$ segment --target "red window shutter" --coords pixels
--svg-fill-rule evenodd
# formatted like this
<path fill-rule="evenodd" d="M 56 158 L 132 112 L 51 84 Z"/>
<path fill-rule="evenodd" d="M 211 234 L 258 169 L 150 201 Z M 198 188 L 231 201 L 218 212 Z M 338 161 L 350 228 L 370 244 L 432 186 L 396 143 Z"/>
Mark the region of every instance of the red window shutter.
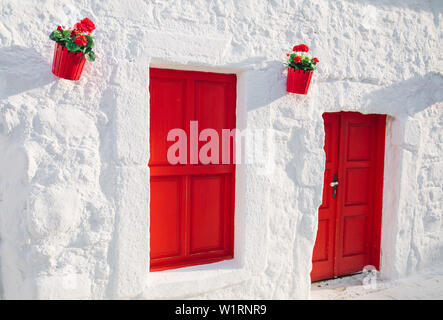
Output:
<path fill-rule="evenodd" d="M 222 129 L 235 129 L 236 76 L 232 74 L 223 74 L 150 68 L 150 75 L 150 187 L 151 191 L 150 214 L 150 271 L 156 271 L 213 262 L 233 258 L 235 167 L 233 163 L 221 165 Z M 207 128 L 215 129 L 219 133 L 220 159 L 219 164 L 190 164 L 190 121 L 198 121 L 199 132 Z M 167 141 L 168 131 L 175 128 L 181 128 L 187 133 L 188 164 L 170 165 L 167 160 L 167 149 L 176 142 Z M 200 142 L 199 147 L 206 143 Z"/>

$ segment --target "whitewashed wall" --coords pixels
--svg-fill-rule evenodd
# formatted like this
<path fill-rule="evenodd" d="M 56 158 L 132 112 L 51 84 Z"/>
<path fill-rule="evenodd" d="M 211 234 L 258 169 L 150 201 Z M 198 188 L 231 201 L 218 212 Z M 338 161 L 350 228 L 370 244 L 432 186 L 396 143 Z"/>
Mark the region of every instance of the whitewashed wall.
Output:
<path fill-rule="evenodd" d="M 321 200 L 324 164 L 322 112 L 344 110 L 388 114 L 382 237 L 382 276 L 389 278 L 400 277 L 443 262 L 443 129 L 443 2 L 438 0 L 342 0 L 142 1 L 0 0 L 0 292 L 4 298 L 308 298 L 312 251 L 317 228 L 317 209 Z M 147 165 L 149 154 L 149 66 L 238 73 L 237 123 L 239 127 L 274 129 L 276 133 L 275 168 L 271 175 L 262 175 L 259 166 L 243 165 L 238 167 L 236 194 L 235 260 L 166 272 L 149 273 L 149 171 Z M 86 15 L 96 23 L 96 62 L 87 64 L 80 82 L 72 82 L 55 78 L 51 72 L 53 45 L 47 35 L 58 25 L 72 25 Z M 307 43 L 320 62 L 308 96 L 287 95 L 285 89 L 285 72 L 282 62 L 288 49 L 299 43 Z"/>

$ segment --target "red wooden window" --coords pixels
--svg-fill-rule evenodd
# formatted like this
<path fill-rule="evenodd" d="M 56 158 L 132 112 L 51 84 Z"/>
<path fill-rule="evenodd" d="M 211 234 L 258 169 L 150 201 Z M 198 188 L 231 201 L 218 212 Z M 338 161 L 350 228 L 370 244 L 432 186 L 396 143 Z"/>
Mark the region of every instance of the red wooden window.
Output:
<path fill-rule="evenodd" d="M 150 270 L 155 271 L 213 262 L 233 258 L 233 238 L 235 171 L 235 166 L 232 161 L 228 164 L 190 164 L 190 121 L 198 121 L 199 132 L 207 128 L 216 129 L 220 138 L 220 160 L 222 129 L 235 129 L 236 75 L 150 68 L 150 187 L 151 191 L 150 214 Z M 186 132 L 188 141 L 187 164 L 170 165 L 167 160 L 167 150 L 175 141 L 167 141 L 168 131 L 175 128 L 181 128 Z M 200 147 L 207 142 L 199 142 Z"/>
<path fill-rule="evenodd" d="M 313 254 L 313 267 L 310 280 L 315 281 L 354 273 L 362 270 L 365 265 L 372 265 L 379 269 L 380 249 L 381 218 L 386 116 L 382 115 L 365 115 L 354 112 L 324 113 L 326 166 L 324 176 L 323 200 L 319 210 L 319 220 L 317 236 Z M 335 197 L 330 183 L 338 180 Z"/>

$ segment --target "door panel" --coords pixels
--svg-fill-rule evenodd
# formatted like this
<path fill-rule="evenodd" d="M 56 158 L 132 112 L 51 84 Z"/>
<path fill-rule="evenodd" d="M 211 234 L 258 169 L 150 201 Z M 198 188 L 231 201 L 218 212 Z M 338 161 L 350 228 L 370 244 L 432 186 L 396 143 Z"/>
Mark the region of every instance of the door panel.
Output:
<path fill-rule="evenodd" d="M 150 215 L 150 272 L 218 261 L 233 258 L 233 233 L 235 178 L 235 167 L 234 163 L 224 164 L 210 164 L 204 165 L 200 162 L 191 161 L 191 130 L 190 121 L 198 121 L 198 134 L 204 129 L 214 129 L 221 136 L 222 129 L 235 129 L 236 75 L 150 68 L 150 184 L 151 192 Z M 168 131 L 175 128 L 183 129 L 187 135 L 187 164 L 170 165 L 167 161 L 167 150 L 176 141 L 167 141 Z M 199 147 L 196 151 L 197 159 L 200 147 L 207 142 L 198 142 Z"/>
<path fill-rule="evenodd" d="M 344 216 L 343 239 L 343 257 L 366 253 L 366 235 L 367 215 L 357 215 L 355 216 Z"/>
<path fill-rule="evenodd" d="M 155 107 L 150 109 L 150 149 L 156 152 L 151 152 L 150 157 L 150 165 L 168 165 L 167 158 L 167 150 L 171 143 L 166 140 L 167 134 L 171 128 L 175 128 L 186 129 L 186 79 L 176 79 L 152 77 L 150 81 L 150 93 L 151 105 Z"/>
<path fill-rule="evenodd" d="M 182 222 L 184 218 L 183 211 L 183 196 L 184 190 L 182 177 L 176 176 L 151 178 L 151 209 L 157 212 L 161 212 L 161 214 L 151 216 L 151 237 L 158 240 L 151 243 L 151 258 L 156 259 L 166 257 L 180 256 L 184 253 L 182 244 L 184 239 L 184 231 L 182 227 Z M 182 199 L 182 201 L 169 201 L 170 198 L 177 199 Z"/>
<path fill-rule="evenodd" d="M 326 158 L 324 181 L 329 181 L 323 188 L 323 200 L 319 210 L 319 224 L 316 241 L 313 254 L 313 269 L 310 277 L 315 280 L 333 277 L 334 260 L 336 217 L 337 197 L 333 198 L 332 189 L 329 184 L 333 179 L 333 175 L 336 174 L 336 168 L 338 167 L 339 125 L 339 115 L 335 114 L 323 114 L 325 130 L 325 143 L 324 147 Z"/>
<path fill-rule="evenodd" d="M 330 225 L 330 219 L 320 219 L 318 225 L 318 233 L 316 241 L 314 257 L 314 262 L 318 263 L 319 262 L 323 261 L 327 261 L 330 255 L 330 253 L 328 249 L 329 247 L 328 245 L 330 241 L 329 237 L 330 231 L 329 233 Z"/>
<path fill-rule="evenodd" d="M 190 254 L 215 250 L 223 250 L 224 208 L 224 178 L 222 174 L 216 176 L 197 176 L 191 177 L 191 214 L 190 212 L 191 225 L 190 236 L 191 234 L 190 250 Z"/>
<path fill-rule="evenodd" d="M 323 114 L 325 126 L 325 143 L 326 163 L 323 196 L 323 202 L 319 209 L 319 227 L 313 255 L 313 268 L 310 276 L 313 281 L 354 273 L 362 270 L 363 266 L 371 264 L 379 268 L 381 212 L 383 177 L 384 141 L 385 127 L 385 115 L 365 115 L 353 112 L 341 112 Z M 324 246 L 329 244 L 335 248 L 328 251 L 333 253 L 328 258 L 329 264 L 318 264 L 318 255 L 325 250 Z M 339 182 L 335 199 L 331 196 L 332 190 L 329 184 L 334 180 L 330 177 L 336 174 Z M 325 231 L 324 223 L 326 207 L 328 220 L 336 223 Z M 332 149 L 337 153 L 337 161 L 330 161 Z M 335 240 L 327 242 L 326 236 Z M 325 203 L 332 204 L 325 207 Z"/>
<path fill-rule="evenodd" d="M 347 123 L 347 148 L 347 155 L 346 159 L 349 161 L 355 161 L 370 160 L 370 153 L 371 141 L 370 137 L 372 136 L 371 131 L 371 127 L 369 123 Z M 349 121 L 347 118 L 343 121 Z"/>
<path fill-rule="evenodd" d="M 354 168 L 345 168 L 345 176 L 343 185 L 345 190 L 344 201 L 344 207 L 354 206 L 358 205 L 362 206 L 363 205 L 367 206 L 368 204 L 369 190 L 370 167 L 362 168 Z"/>

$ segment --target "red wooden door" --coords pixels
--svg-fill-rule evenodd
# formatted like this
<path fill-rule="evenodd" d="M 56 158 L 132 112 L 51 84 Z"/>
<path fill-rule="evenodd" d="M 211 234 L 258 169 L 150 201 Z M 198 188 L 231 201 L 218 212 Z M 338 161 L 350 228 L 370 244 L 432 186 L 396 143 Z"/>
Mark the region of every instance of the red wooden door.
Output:
<path fill-rule="evenodd" d="M 323 114 L 325 129 L 325 147 L 326 161 L 322 204 L 319 209 L 319 220 L 317 236 L 313 254 L 313 267 L 310 280 L 315 281 L 355 273 L 361 271 L 365 265 L 373 265 L 379 269 L 383 172 L 385 124 L 386 119 L 384 115 L 365 115 L 354 112 L 341 112 Z M 330 184 L 336 181 L 335 189 Z"/>
<path fill-rule="evenodd" d="M 218 261 L 233 258 L 233 231 L 235 176 L 235 165 L 231 162 L 227 164 L 203 164 L 199 161 L 191 163 L 191 151 L 190 144 L 191 134 L 190 121 L 198 121 L 198 131 L 208 128 L 215 129 L 221 138 L 221 129 L 233 129 L 235 125 L 236 75 L 150 68 L 150 187 L 151 191 L 150 214 L 150 270 L 155 271 Z M 167 150 L 176 141 L 167 141 L 168 132 L 175 128 L 183 129 L 187 136 L 187 163 L 172 165 L 167 160 Z M 200 148 L 206 142 L 198 142 Z M 221 158 L 221 141 L 220 144 L 220 160 Z"/>

